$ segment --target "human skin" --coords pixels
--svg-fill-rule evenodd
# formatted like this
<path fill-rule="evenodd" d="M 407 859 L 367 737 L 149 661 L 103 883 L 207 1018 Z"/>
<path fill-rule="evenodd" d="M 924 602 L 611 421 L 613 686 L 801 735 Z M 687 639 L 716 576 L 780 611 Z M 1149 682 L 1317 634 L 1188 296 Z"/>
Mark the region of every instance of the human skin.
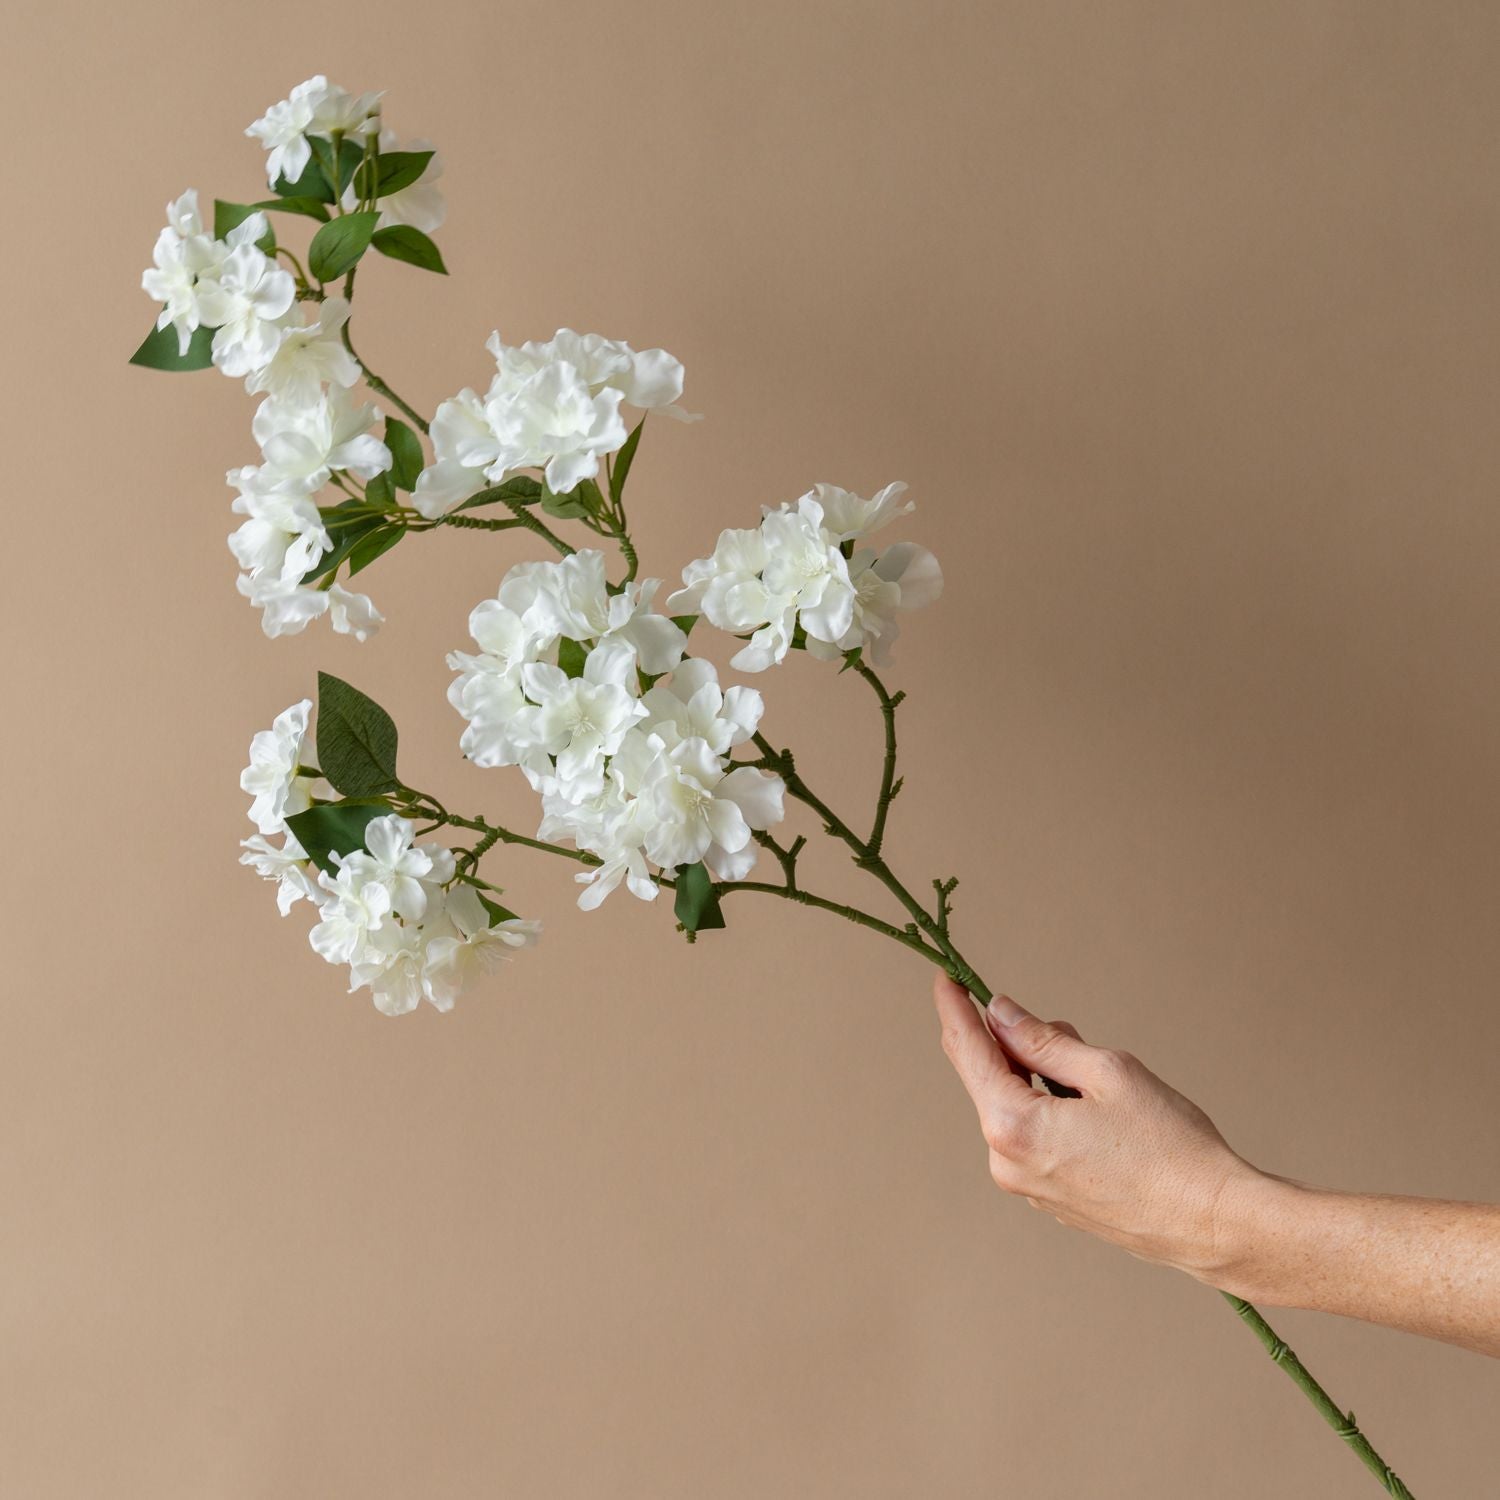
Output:
<path fill-rule="evenodd" d="M 1263 1305 L 1309 1309 L 1367 1320 L 1500 1357 L 1500 1206 L 1321 1189 L 1259 1170 L 1231 1149 L 1207 1115 L 1127 1052 L 1087 1045 L 1067 1022 L 1041 1022 L 1008 997 L 998 995 L 981 1015 L 962 988 L 940 974 L 934 992 L 946 1052 L 976 1106 L 994 1182 L 1070 1227 L 1086 1230 L 1140 1258 L 1176 1268 L 1211 1286 Z M 1031 1086 L 1032 1072 L 1080 1090 L 1081 1098 L 1054 1097 Z"/>

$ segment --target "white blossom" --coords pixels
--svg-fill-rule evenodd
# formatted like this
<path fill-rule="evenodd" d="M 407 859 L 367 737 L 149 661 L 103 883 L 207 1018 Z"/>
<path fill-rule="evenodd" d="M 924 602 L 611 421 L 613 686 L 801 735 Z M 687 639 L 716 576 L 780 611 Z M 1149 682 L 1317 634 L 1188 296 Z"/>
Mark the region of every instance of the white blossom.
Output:
<path fill-rule="evenodd" d="M 272 845 L 264 835 L 256 834 L 240 842 L 245 852 L 240 857 L 240 863 L 254 868 L 263 879 L 277 881 L 277 903 L 281 915 L 286 916 L 298 900 L 307 899 L 316 904 L 319 898 L 320 889 L 311 872 L 311 861 L 293 835 L 288 830 L 280 847 Z"/>
<path fill-rule="evenodd" d="M 214 328 L 213 363 L 226 375 L 239 377 L 261 370 L 271 361 L 284 335 L 282 320 L 294 305 L 296 290 L 294 278 L 263 252 L 255 242 L 265 236 L 269 227 L 264 214 L 256 211 L 240 223 L 223 242 L 228 249 L 221 259 L 200 273 L 196 288 L 198 315 L 202 324 Z"/>
<path fill-rule="evenodd" d="M 326 896 L 321 905 L 321 919 L 309 933 L 309 941 L 315 952 L 332 964 L 353 962 L 370 942 L 372 934 L 380 930 L 391 910 L 390 890 L 378 881 L 360 881 L 358 871 L 346 865 L 332 878 L 325 872 L 319 875 L 319 886 Z"/>
<path fill-rule="evenodd" d="M 335 631 L 354 635 L 361 643 L 378 629 L 385 619 L 367 596 L 349 591 L 335 583 L 325 588 L 304 586 L 293 579 L 266 574 L 257 576 L 241 573 L 236 586 L 253 606 L 262 610 L 262 630 L 270 638 L 299 633 L 311 622 L 327 613 Z"/>
<path fill-rule="evenodd" d="M 405 921 L 419 921 L 427 910 L 429 886 L 440 886 L 453 876 L 454 863 L 451 851 L 437 844 L 414 847 L 415 823 L 394 813 L 372 819 L 363 832 L 365 848 L 339 858 L 340 872 L 349 871 L 351 881 L 359 887 L 371 882 L 380 884 L 388 891 L 390 908 Z"/>
<path fill-rule="evenodd" d="M 472 389 L 466 389 L 439 404 L 429 428 L 435 459 L 419 476 L 412 503 L 427 519 L 436 519 L 485 486 L 484 467 L 494 459 L 493 434 L 486 420 L 483 401 Z"/>
<path fill-rule="evenodd" d="M 335 132 L 347 135 L 359 135 L 378 122 L 378 92 L 352 96 L 319 74 L 294 88 L 288 98 L 274 105 L 247 128 L 245 134 L 259 140 L 268 153 L 266 164 L 268 182 L 274 187 L 279 177 L 293 182 L 301 176 L 312 156 L 307 136 L 330 139 Z"/>
<path fill-rule="evenodd" d="M 196 190 L 189 189 L 166 207 L 167 224 L 160 233 L 153 250 L 153 266 L 143 273 L 141 287 L 163 306 L 156 325 L 159 329 L 174 326 L 178 334 L 178 353 L 185 356 L 193 333 L 202 323 L 197 289 L 199 277 L 216 270 L 226 252 L 224 245 L 205 232 L 200 215 Z"/>
<path fill-rule="evenodd" d="M 795 502 L 765 511 L 759 528 L 724 530 L 711 556 L 691 562 L 683 571 L 684 586 L 667 599 L 668 609 L 701 612 L 717 627 L 750 640 L 733 658 L 733 666 L 757 672 L 783 660 L 800 633 L 810 654 L 828 658 L 866 646 L 877 664 L 885 664 L 897 632 L 896 614 L 931 602 L 941 593 L 942 577 L 936 560 L 928 550 L 903 542 L 880 552 L 869 549 L 853 550 L 854 543 L 913 509 L 902 484 L 890 484 L 871 499 L 821 483 Z"/>
<path fill-rule="evenodd" d="M 510 917 L 493 923 L 472 886 L 454 886 L 446 895 L 443 908 L 444 928 L 429 928 L 421 974 L 423 994 L 440 1011 L 449 1011 L 460 994 L 511 956 L 516 949 L 534 944 L 540 935 L 540 922 Z"/>
<path fill-rule="evenodd" d="M 252 739 L 249 750 L 250 763 L 241 774 L 240 787 L 254 798 L 248 814 L 262 835 L 275 835 L 285 831 L 285 819 L 311 806 L 312 779 L 297 774 L 312 707 L 311 700 L 305 699 L 285 710 L 275 718 L 270 729 L 257 732 Z"/>
<path fill-rule="evenodd" d="M 252 394 L 269 393 L 286 407 L 307 408 L 317 405 L 323 384 L 351 387 L 360 379 L 360 366 L 342 341 L 342 331 L 350 313 L 350 304 L 342 297 L 330 297 L 317 306 L 317 316 L 311 322 L 285 327 L 269 363 L 247 376 L 246 389 Z"/>
<path fill-rule="evenodd" d="M 334 471 L 347 471 L 365 482 L 393 465 L 388 446 L 368 431 L 380 415 L 373 404 L 356 405 L 346 390 L 336 387 L 323 393 L 310 406 L 270 396 L 260 403 L 252 422 L 252 430 L 268 466 L 281 478 L 319 489 Z"/>
<path fill-rule="evenodd" d="M 279 579 L 300 580 L 332 543 L 314 499 L 302 488 L 288 484 L 272 472 L 249 466 L 228 472 L 229 483 L 241 491 L 231 509 L 249 518 L 229 537 L 229 548 L 242 568 L 251 576 L 271 575 Z"/>
<path fill-rule="evenodd" d="M 548 486 L 560 494 L 599 474 L 601 455 L 619 449 L 628 434 L 619 411 L 621 392 L 609 388 L 593 394 L 572 366 L 559 360 L 523 375 L 503 369 L 485 402 L 484 412 L 492 434 L 491 457 L 484 471 L 487 478 L 498 481 L 507 474 L 523 468 L 543 468 Z"/>
<path fill-rule="evenodd" d="M 494 356 L 502 378 L 521 379 L 563 361 L 574 369 L 593 396 L 610 389 L 619 391 L 625 404 L 687 421 L 699 419 L 676 405 L 684 386 L 684 370 L 681 362 L 661 348 L 636 352 L 627 343 L 563 328 L 550 341 L 529 341 L 518 346 L 506 346 L 495 331 L 485 345 Z"/>

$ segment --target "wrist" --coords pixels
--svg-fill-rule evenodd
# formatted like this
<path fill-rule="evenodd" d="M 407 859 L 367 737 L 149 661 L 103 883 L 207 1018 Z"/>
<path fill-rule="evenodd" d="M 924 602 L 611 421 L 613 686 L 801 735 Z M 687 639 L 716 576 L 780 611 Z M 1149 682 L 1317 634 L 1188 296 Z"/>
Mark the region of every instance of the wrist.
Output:
<path fill-rule="evenodd" d="M 1302 1201 L 1313 1189 L 1261 1171 L 1245 1162 L 1226 1177 L 1216 1197 L 1205 1241 L 1191 1263 L 1180 1267 L 1201 1282 L 1249 1300 L 1275 1300 L 1275 1291 L 1281 1280 L 1278 1269 L 1292 1252 L 1296 1226 L 1302 1217 Z"/>

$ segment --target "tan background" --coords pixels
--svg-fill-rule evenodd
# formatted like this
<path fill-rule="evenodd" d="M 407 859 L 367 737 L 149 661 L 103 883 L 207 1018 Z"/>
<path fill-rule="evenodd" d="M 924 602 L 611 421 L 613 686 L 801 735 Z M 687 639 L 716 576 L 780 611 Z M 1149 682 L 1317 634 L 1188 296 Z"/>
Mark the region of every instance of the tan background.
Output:
<path fill-rule="evenodd" d="M 447 156 L 449 281 L 377 261 L 362 278 L 361 345 L 423 408 L 484 373 L 486 333 L 545 337 L 562 322 L 678 352 L 702 425 L 649 432 L 632 486 L 648 571 L 671 574 L 728 526 L 824 477 L 865 491 L 902 476 L 922 503 L 908 530 L 942 556 L 951 592 L 903 641 L 909 781 L 890 847 L 915 880 L 958 872 L 961 932 L 992 982 L 1142 1056 L 1207 1105 L 1239 1148 L 1271 1169 L 1353 1188 L 1497 1196 L 1500 452 L 1496 431 L 1500 15 L 1488 4 L 468 4 L 210 7 L 157 0 L 147 7 L 27 6 L 7 22 L 6 330 L 4 1031 L 0 1057 L 0 1493 L 8 1497 L 455 1497 L 1366 1496 L 1373 1487 L 1208 1291 L 1071 1234 L 992 1191 L 968 1107 L 942 1058 L 917 960 L 826 918 L 741 897 L 728 932 L 690 948 L 623 894 L 592 919 L 573 910 L 565 871 L 531 858 L 496 863 L 550 940 L 454 1013 L 388 1021 L 342 987 L 235 857 L 245 742 L 328 666 L 396 711 L 408 773 L 457 804 L 532 816 L 520 778 L 461 767 L 441 656 L 522 544 L 477 534 L 414 539 L 370 575 L 390 626 L 364 648 L 322 630 L 268 644 L 232 586 L 224 467 L 251 459 L 248 400 L 227 381 L 128 369 L 151 312 L 136 284 L 170 195 L 253 196 L 262 158 L 241 127 L 313 70 L 388 92 L 388 119 Z M 1276 1320 L 1424 1497 L 1491 1493 L 1495 1364 L 1384 1331 L 1290 1314 Z M 853 807 L 874 787 L 877 724 L 861 686 L 800 660 L 767 679 L 771 728 Z M 830 858 L 821 883 L 852 890 L 857 874 Z"/>

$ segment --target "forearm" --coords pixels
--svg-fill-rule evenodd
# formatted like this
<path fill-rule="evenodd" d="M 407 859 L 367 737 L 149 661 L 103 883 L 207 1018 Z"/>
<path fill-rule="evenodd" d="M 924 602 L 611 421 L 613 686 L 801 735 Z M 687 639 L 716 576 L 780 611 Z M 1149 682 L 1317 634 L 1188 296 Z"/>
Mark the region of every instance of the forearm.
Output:
<path fill-rule="evenodd" d="M 1194 1272 L 1222 1289 L 1264 1305 L 1309 1309 L 1354 1317 L 1500 1356 L 1500 1206 L 1392 1196 L 1339 1193 L 1264 1175 L 1240 1183 L 1221 1208 L 1221 1229 L 1214 1273 Z"/>

